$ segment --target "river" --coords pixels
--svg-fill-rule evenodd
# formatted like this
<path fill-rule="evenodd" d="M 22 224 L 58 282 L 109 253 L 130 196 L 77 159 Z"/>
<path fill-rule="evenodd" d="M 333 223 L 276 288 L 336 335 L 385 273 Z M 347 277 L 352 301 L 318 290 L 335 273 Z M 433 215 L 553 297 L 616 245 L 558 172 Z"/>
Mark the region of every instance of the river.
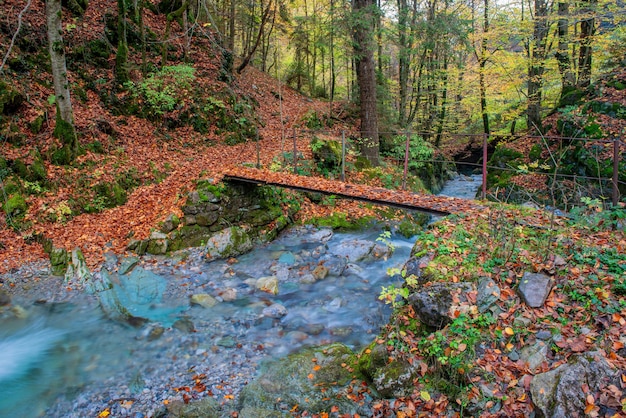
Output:
<path fill-rule="evenodd" d="M 11 278 L 25 289 L 15 294 L 11 305 L 0 307 L 0 417 L 95 417 L 101 414 L 116 417 L 145 417 L 154 415 L 168 402 L 186 397 L 196 400 L 209 395 L 223 402 L 234 402 L 238 393 L 255 375 L 262 362 L 284 356 L 303 347 L 339 342 L 358 349 L 369 343 L 389 318 L 390 308 L 378 299 L 382 286 L 399 285 L 402 278 L 388 274 L 390 268 L 401 267 L 409 256 L 413 241 L 394 234 L 385 238 L 381 227 L 350 233 L 337 233 L 330 230 L 305 226 L 290 228 L 273 241 L 235 259 L 207 262 L 201 249 L 185 250 L 167 257 L 142 256 L 132 272 L 122 275 L 114 272 L 127 266 L 129 262 L 111 255 L 102 270 L 109 269 L 114 283 L 122 284 L 133 274 L 138 283 L 150 283 L 150 297 L 132 283 L 123 290 L 128 308 L 136 315 L 149 318 L 151 322 L 137 327 L 104 316 L 96 297 L 67 287 L 61 279 L 47 275 L 45 266 L 31 272 L 22 280 Z M 475 192 L 480 184 L 459 176 L 454 187 L 442 191 L 457 196 L 471 186 Z M 260 278 L 271 278 L 279 287 L 275 294 L 257 286 Z M 208 305 L 199 296 L 210 295 Z"/>

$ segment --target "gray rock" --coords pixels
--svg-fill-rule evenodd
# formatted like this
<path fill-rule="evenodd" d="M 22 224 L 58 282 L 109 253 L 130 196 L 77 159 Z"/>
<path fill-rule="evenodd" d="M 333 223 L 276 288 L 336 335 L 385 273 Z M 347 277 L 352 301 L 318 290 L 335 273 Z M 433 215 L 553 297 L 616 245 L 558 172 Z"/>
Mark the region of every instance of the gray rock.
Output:
<path fill-rule="evenodd" d="M 477 299 L 477 304 L 479 312 L 483 313 L 487 311 L 492 306 L 500 299 L 501 291 L 496 282 L 489 278 L 485 277 L 481 277 L 478 282 L 477 292 L 478 290 Z"/>
<path fill-rule="evenodd" d="M 173 323 L 172 327 L 184 333 L 190 333 L 194 331 L 195 327 L 191 319 L 187 318 L 180 318 Z"/>
<path fill-rule="evenodd" d="M 542 341 L 539 341 L 534 344 L 529 346 L 524 347 L 521 351 L 520 356 L 520 360 L 525 364 L 527 364 L 530 371 L 533 371 L 539 367 L 543 362 L 547 360 L 548 347 L 546 343 Z"/>
<path fill-rule="evenodd" d="M 304 240 L 304 242 L 319 242 L 324 243 L 328 241 L 332 238 L 333 234 L 333 233 L 332 229 L 321 229 L 317 231 L 308 235 Z"/>
<path fill-rule="evenodd" d="M 322 259 L 324 265 L 328 270 L 328 274 L 334 276 L 341 276 L 345 272 L 347 265 L 347 259 L 343 257 L 329 255 L 325 255 Z"/>
<path fill-rule="evenodd" d="M 330 252 L 335 255 L 346 259 L 350 262 L 358 262 L 370 258 L 372 252 L 376 245 L 376 243 L 371 241 L 356 239 L 350 239 L 348 240 L 344 240 L 337 245 L 329 249 Z"/>
<path fill-rule="evenodd" d="M 370 378 L 375 388 L 379 395 L 385 398 L 396 398 L 410 395 L 415 388 L 414 379 L 418 377 L 421 366 L 421 361 L 415 361 L 411 364 L 403 358 L 390 358 L 389 354 L 385 345 L 373 343 L 361 353 L 359 361 L 359 367 L 362 372 Z"/>
<path fill-rule="evenodd" d="M 453 301 L 452 292 L 460 294 L 466 293 L 472 290 L 472 285 L 469 283 L 434 283 L 415 292 L 409 295 L 409 301 L 424 324 L 437 328 L 441 328 L 452 321 L 451 307 L 453 306 Z"/>
<path fill-rule="evenodd" d="M 600 352 L 589 352 L 572 358 L 568 364 L 564 364 L 555 369 L 548 372 L 536 375 L 531 382 L 530 389 L 533 403 L 539 416 L 547 418 L 566 418 L 580 416 L 585 416 L 586 396 L 582 389 L 583 385 L 587 385 L 591 393 L 598 392 L 602 388 L 614 382 L 618 373 L 607 362 Z"/>
<path fill-rule="evenodd" d="M 543 305 L 551 290 L 552 286 L 552 281 L 550 277 L 540 273 L 535 273 L 525 272 L 519 284 L 518 291 L 526 304 L 530 307 L 535 308 L 543 306 Z"/>
<path fill-rule="evenodd" d="M 160 230 L 163 233 L 167 234 L 174 230 L 178 228 L 180 222 L 179 218 L 175 215 L 171 214 L 162 222 Z"/>
<path fill-rule="evenodd" d="M 263 316 L 276 319 L 279 319 L 287 315 L 287 310 L 283 305 L 278 303 L 275 303 L 265 308 L 264 308 L 262 312 Z"/>
<path fill-rule="evenodd" d="M 522 328 L 526 328 L 532 323 L 531 319 L 523 316 L 518 316 L 514 318 L 513 324 L 514 326 Z"/>
<path fill-rule="evenodd" d="M 539 340 L 546 341 L 550 339 L 551 339 L 552 335 L 550 331 L 546 330 L 539 330 L 535 335 L 535 337 Z"/>

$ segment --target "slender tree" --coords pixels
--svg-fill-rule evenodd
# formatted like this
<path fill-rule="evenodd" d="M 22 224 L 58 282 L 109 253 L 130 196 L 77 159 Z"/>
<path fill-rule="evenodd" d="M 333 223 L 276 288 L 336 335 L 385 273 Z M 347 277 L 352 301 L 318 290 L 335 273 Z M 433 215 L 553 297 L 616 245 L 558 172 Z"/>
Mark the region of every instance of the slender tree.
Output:
<path fill-rule="evenodd" d="M 78 142 L 74 125 L 74 119 L 68 79 L 64 43 L 62 35 L 63 31 L 62 24 L 62 9 L 61 0 L 46 0 L 47 33 L 49 45 L 49 50 L 57 108 L 56 122 L 54 135 L 61 140 L 63 145 L 60 151 L 54 155 L 54 160 L 59 163 L 66 164 L 74 160 L 78 151 Z"/>
<path fill-rule="evenodd" d="M 534 129 L 542 131 L 542 118 L 541 113 L 542 97 L 543 77 L 545 69 L 546 49 L 546 45 L 548 33 L 548 0 L 534 0 L 533 33 L 528 47 L 529 59 L 527 89 L 527 121 L 529 129 Z"/>

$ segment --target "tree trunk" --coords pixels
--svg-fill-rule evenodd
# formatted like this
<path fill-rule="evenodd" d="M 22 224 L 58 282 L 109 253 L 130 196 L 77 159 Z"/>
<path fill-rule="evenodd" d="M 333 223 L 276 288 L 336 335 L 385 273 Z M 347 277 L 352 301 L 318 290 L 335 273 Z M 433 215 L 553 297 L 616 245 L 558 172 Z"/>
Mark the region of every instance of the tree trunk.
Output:
<path fill-rule="evenodd" d="M 408 9 L 407 0 L 397 0 L 398 14 L 398 39 L 399 47 L 398 70 L 399 97 L 398 114 L 398 124 L 400 128 L 404 128 L 406 123 L 406 115 L 408 84 L 410 66 L 409 51 L 410 46 L 407 41 L 408 19 Z"/>
<path fill-rule="evenodd" d="M 73 110 L 71 101 L 62 33 L 62 11 L 61 0 L 46 0 L 47 33 L 49 44 L 49 50 L 57 108 L 56 124 L 54 133 L 57 138 L 61 139 L 63 146 L 59 153 L 55 159 L 57 163 L 67 164 L 75 159 L 78 149 L 78 142 L 74 126 Z"/>
<path fill-rule="evenodd" d="M 547 14 L 548 14 L 547 0 L 534 0 L 534 7 L 535 11 L 533 25 L 533 38 L 530 44 L 529 53 L 528 83 L 527 94 L 528 105 L 527 106 L 527 121 L 529 129 L 535 129 L 542 133 L 541 105 L 542 103 L 542 95 L 543 75 L 545 67 L 544 61 L 546 54 L 546 41 L 548 30 Z"/>
<path fill-rule="evenodd" d="M 584 2 L 590 5 L 590 7 L 586 7 L 582 10 L 583 16 L 581 17 L 580 32 L 580 38 L 581 38 L 579 54 L 578 75 L 578 87 L 585 88 L 590 85 L 591 77 L 592 53 L 592 38 L 595 32 L 595 13 L 593 9 L 597 2 L 597 0 L 584 0 Z"/>
<path fill-rule="evenodd" d="M 488 135 L 490 134 L 489 116 L 487 109 L 486 89 L 485 82 L 485 69 L 487 61 L 487 34 L 489 30 L 489 21 L 488 16 L 489 4 L 488 0 L 484 0 L 483 34 L 481 44 L 481 50 L 479 64 L 479 80 L 480 96 L 481 112 L 483 124 L 483 132 Z"/>
<path fill-rule="evenodd" d="M 237 68 L 237 73 L 240 74 L 244 70 L 251 60 L 254 54 L 258 47 L 263 36 L 265 26 L 269 17 L 270 13 L 272 9 L 272 0 L 269 0 L 266 8 L 263 14 L 258 33 L 255 43 L 241 63 Z"/>
<path fill-rule="evenodd" d="M 571 59 L 569 52 L 569 46 L 570 42 L 569 35 L 569 4 L 567 0 L 558 3 L 558 14 L 559 18 L 558 23 L 558 48 L 555 56 L 557 60 L 562 82 L 561 91 L 561 100 L 563 100 L 564 96 L 575 87 L 575 76 L 572 70 Z"/>
<path fill-rule="evenodd" d="M 379 165 L 379 140 L 377 106 L 376 78 L 374 58 L 373 32 L 375 23 L 376 6 L 374 0 L 353 0 L 353 28 L 354 46 L 357 81 L 359 89 L 359 95 L 361 126 L 361 134 L 363 138 L 362 153 L 373 165 Z"/>
<path fill-rule="evenodd" d="M 118 85 L 122 85 L 129 81 L 128 66 L 128 48 L 126 32 L 126 14 L 127 8 L 125 0 L 117 0 L 118 10 L 118 46 L 116 55 L 115 76 Z"/>

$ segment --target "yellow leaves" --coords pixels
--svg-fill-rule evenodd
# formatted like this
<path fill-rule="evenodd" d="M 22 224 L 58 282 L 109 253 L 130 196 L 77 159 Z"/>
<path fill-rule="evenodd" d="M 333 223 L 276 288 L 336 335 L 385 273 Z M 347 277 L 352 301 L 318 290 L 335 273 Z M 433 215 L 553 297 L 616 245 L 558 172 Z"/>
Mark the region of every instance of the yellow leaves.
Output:
<path fill-rule="evenodd" d="M 514 330 L 510 327 L 506 327 L 504 330 L 504 334 L 508 336 L 512 336 L 516 334 L 515 333 Z"/>
<path fill-rule="evenodd" d="M 99 413 L 97 417 L 100 418 L 105 418 L 110 416 L 111 415 L 110 408 L 106 408 L 106 409 Z"/>
<path fill-rule="evenodd" d="M 423 401 L 427 402 L 431 400 L 431 396 L 428 391 L 422 390 L 424 391 L 420 391 L 420 397 Z"/>
<path fill-rule="evenodd" d="M 321 366 L 317 364 L 313 367 L 313 371 L 317 371 L 321 369 Z"/>

